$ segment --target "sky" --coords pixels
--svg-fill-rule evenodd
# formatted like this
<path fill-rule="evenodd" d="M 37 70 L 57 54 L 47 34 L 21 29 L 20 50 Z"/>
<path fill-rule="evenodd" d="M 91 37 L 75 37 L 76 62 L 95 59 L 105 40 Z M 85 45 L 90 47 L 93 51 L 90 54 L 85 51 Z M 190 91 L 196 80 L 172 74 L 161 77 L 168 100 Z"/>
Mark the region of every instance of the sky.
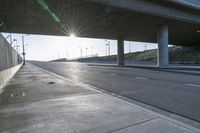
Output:
<path fill-rule="evenodd" d="M 19 52 L 22 53 L 22 36 L 24 36 L 25 47 L 26 57 L 27 60 L 32 60 L 47 61 L 60 58 L 68 58 L 66 59 L 80 58 L 81 56 L 81 48 L 82 50 L 82 56 L 89 56 L 93 55 L 98 54 L 98 56 L 103 56 L 108 55 L 108 46 L 105 45 L 109 42 L 110 44 L 110 54 L 112 55 L 117 54 L 117 41 L 115 40 L 98 39 L 84 38 L 77 37 L 71 36 L 72 37 L 62 36 L 55 36 L 39 35 L 35 35 L 29 34 L 31 35 L 26 36 L 26 34 L 14 34 L 13 32 L 12 36 L 12 40 L 18 40 L 12 42 L 13 47 L 14 46 L 19 45 L 20 50 L 18 49 Z M 126 53 L 131 52 L 142 51 L 150 49 L 154 49 L 157 48 L 157 44 L 140 42 L 126 41 L 125 40 L 124 51 Z M 6 37 L 10 34 L 7 33 L 2 33 L 3 36 Z M 7 41 L 10 42 L 10 38 L 7 38 Z"/>

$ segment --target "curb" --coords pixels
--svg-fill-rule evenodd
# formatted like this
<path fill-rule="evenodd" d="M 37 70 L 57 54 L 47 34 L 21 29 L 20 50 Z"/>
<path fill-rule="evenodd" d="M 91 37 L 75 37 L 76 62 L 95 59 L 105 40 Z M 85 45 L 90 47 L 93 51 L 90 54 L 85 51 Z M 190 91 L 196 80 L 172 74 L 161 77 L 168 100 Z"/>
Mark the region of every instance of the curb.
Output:
<path fill-rule="evenodd" d="M 4 89 L 3 89 L 9 81 L 16 73 L 20 68 L 21 68 L 22 64 L 23 63 L 19 64 L 13 67 L 0 71 L 0 95 L 2 93 Z"/>

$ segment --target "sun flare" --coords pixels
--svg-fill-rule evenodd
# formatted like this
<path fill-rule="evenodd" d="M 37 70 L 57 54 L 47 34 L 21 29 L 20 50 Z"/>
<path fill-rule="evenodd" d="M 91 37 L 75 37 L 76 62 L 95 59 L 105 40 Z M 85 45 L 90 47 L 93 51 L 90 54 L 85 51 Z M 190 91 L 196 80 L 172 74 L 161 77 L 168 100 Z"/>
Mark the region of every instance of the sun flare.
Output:
<path fill-rule="evenodd" d="M 75 38 L 76 37 L 75 34 L 70 34 L 70 38 Z"/>

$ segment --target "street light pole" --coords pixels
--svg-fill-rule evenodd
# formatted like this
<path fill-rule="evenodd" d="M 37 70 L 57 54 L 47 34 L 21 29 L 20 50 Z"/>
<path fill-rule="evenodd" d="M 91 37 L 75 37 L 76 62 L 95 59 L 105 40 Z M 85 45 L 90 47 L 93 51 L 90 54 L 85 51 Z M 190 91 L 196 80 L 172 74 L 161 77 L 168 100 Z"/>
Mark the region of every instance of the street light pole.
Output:
<path fill-rule="evenodd" d="M 80 58 L 82 62 L 82 47 L 79 46 L 80 50 Z"/>
<path fill-rule="evenodd" d="M 91 57 L 93 54 L 93 47 L 91 47 Z"/>
<path fill-rule="evenodd" d="M 147 60 L 146 54 L 147 50 L 147 43 L 145 43 L 144 48 L 145 59 L 145 63 Z"/>
<path fill-rule="evenodd" d="M 22 52 L 23 58 L 23 65 L 25 65 L 25 54 L 24 41 L 24 36 L 22 36 L 22 41 L 23 53 Z"/>
<path fill-rule="evenodd" d="M 105 56 L 107 56 L 107 43 L 105 46 Z"/>
<path fill-rule="evenodd" d="M 22 37 L 22 41 L 23 53 L 22 52 L 23 58 L 23 65 L 27 64 L 26 63 L 25 58 L 25 50 L 24 41 L 24 37 L 25 35 L 23 35 Z M 28 35 L 26 35 L 26 36 L 30 36 Z"/>
<path fill-rule="evenodd" d="M 107 42 L 106 47 L 106 56 L 107 54 L 107 45 L 108 47 L 108 56 L 110 56 L 110 41 L 106 40 L 105 41 Z"/>
<path fill-rule="evenodd" d="M 110 56 L 110 41 L 108 41 L 108 56 Z"/>
<path fill-rule="evenodd" d="M 82 47 L 81 49 L 81 61 L 82 59 Z"/>
<path fill-rule="evenodd" d="M 109 61 L 111 64 L 110 51 L 110 41 L 106 40 L 105 41 L 107 42 L 106 46 L 108 46 L 108 53 Z M 107 47 L 106 48 L 107 50 Z"/>
<path fill-rule="evenodd" d="M 69 58 L 68 57 L 68 51 L 66 51 L 66 56 L 67 62 Z"/>
<path fill-rule="evenodd" d="M 130 64 L 131 60 L 131 53 L 130 55 L 131 51 L 131 44 L 129 40 L 129 50 L 128 59 Z"/>
<path fill-rule="evenodd" d="M 88 48 L 86 48 L 86 59 L 87 57 L 87 52 Z"/>

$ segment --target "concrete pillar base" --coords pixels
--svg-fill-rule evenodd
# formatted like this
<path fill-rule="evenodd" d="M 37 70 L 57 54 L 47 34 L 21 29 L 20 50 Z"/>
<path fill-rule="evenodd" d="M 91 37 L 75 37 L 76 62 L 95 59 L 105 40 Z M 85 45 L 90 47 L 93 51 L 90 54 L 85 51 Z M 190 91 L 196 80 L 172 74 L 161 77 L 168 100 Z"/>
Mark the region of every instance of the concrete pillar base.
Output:
<path fill-rule="evenodd" d="M 118 37 L 117 44 L 117 64 L 120 65 L 124 65 L 124 38 L 122 37 Z"/>
<path fill-rule="evenodd" d="M 157 35 L 158 39 L 158 44 L 157 59 L 157 65 L 160 66 L 168 66 L 169 62 L 168 55 L 168 42 L 169 44 L 168 39 L 168 27 L 167 25 L 163 25 L 159 27 L 158 36 Z"/>

